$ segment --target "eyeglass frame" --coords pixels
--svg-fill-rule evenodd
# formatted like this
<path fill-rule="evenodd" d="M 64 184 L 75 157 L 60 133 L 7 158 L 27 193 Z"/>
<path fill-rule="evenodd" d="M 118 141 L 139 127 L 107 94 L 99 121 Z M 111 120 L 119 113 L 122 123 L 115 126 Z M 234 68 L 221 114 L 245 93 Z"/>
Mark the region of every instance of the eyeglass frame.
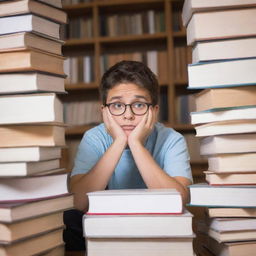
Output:
<path fill-rule="evenodd" d="M 141 116 L 145 115 L 148 111 L 150 106 L 154 106 L 153 105 L 152 103 L 140 102 L 134 102 L 130 104 L 126 104 L 121 102 L 112 102 L 114 103 L 110 103 L 103 105 L 107 107 L 108 107 L 109 110 L 112 115 L 116 116 L 120 116 L 124 114 L 126 112 L 127 106 L 129 106 L 132 113 L 137 116 Z M 147 111 L 146 109 L 145 113 L 141 114 L 135 114 L 131 106 L 136 103 L 142 103 L 146 105 L 147 105 Z M 109 106 L 114 104 L 118 103 L 119 103 L 124 105 L 125 107 L 123 112 L 122 113 L 117 115 L 112 113 L 110 110 Z"/>

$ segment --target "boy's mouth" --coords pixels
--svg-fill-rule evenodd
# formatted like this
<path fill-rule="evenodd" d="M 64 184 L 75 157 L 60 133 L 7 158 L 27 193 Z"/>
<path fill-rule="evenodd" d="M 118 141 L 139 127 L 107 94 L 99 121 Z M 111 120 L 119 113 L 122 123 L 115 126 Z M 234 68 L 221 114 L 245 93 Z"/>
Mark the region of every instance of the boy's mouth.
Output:
<path fill-rule="evenodd" d="M 122 128 L 123 130 L 127 131 L 131 131 L 136 127 L 134 125 L 123 125 Z"/>

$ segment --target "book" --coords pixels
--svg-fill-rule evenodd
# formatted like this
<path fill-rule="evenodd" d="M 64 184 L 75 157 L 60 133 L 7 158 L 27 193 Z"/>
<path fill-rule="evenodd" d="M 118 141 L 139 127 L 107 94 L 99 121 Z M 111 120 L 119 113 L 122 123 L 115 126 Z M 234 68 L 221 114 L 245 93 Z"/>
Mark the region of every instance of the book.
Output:
<path fill-rule="evenodd" d="M 218 232 L 212 229 L 209 229 L 208 231 L 208 235 L 218 241 L 219 243 L 224 242 L 228 242 L 235 241 L 233 242 L 241 241 L 256 240 L 256 230 L 248 230 L 238 231 L 222 232 Z"/>
<path fill-rule="evenodd" d="M 67 14 L 62 10 L 52 7 L 41 2 L 36 1 L 32 0 L 21 0 L 17 1 L 6 1 L 0 2 L 0 17 L 9 16 L 13 16 L 31 13 L 41 16 L 59 23 L 67 23 Z"/>
<path fill-rule="evenodd" d="M 177 190 L 173 189 L 125 189 L 121 190 L 108 190 L 91 192 L 87 193 L 89 201 L 89 207 L 87 215 L 94 214 L 92 215 L 102 214 L 106 215 L 108 214 L 112 215 L 119 214 L 175 214 L 182 213 L 182 199 L 180 194 Z"/>
<path fill-rule="evenodd" d="M 161 256 L 171 255 L 190 256 L 194 256 L 193 251 L 192 240 L 193 238 L 163 238 L 157 238 L 147 239 L 143 238 L 139 239 L 135 238 L 134 239 L 130 238 L 129 239 L 121 238 L 107 239 L 109 238 L 87 238 L 87 255 L 100 256 L 102 255 L 107 256 L 131 256 L 129 255 L 138 256 L 154 256 L 156 255 Z"/>
<path fill-rule="evenodd" d="M 59 246 L 58 246 L 52 249 L 52 248 L 44 252 L 42 253 L 44 254 L 40 254 L 37 256 L 61 256 L 65 255 L 65 248 L 64 244 Z"/>
<path fill-rule="evenodd" d="M 189 205 L 194 206 L 218 207 L 235 207 L 239 208 L 256 207 L 256 186 L 252 185 L 252 186 L 239 185 L 227 186 L 218 185 L 220 186 L 212 186 L 205 183 L 194 184 L 189 186 L 190 194 L 190 201 Z"/>
<path fill-rule="evenodd" d="M 237 154 L 223 154 L 212 156 L 208 156 L 208 170 L 211 171 L 218 173 L 219 172 L 223 172 L 227 173 L 232 172 L 250 172 L 255 171 L 256 157 L 256 153 L 239 153 Z"/>
<path fill-rule="evenodd" d="M 207 214 L 210 218 L 219 217 L 256 217 L 256 208 L 214 208 L 210 207 L 212 208 L 206 208 L 206 212 Z"/>
<path fill-rule="evenodd" d="M 195 99 L 195 112 L 207 110 L 212 110 L 222 108 L 234 107 L 245 106 L 251 106 L 256 105 L 256 86 L 241 86 L 243 87 L 223 88 L 211 88 L 203 90 L 195 95 L 194 93 Z"/>
<path fill-rule="evenodd" d="M 206 138 L 201 139 L 200 144 L 200 154 L 203 155 L 213 155 L 217 154 L 234 153 L 245 153 L 256 152 L 256 135 L 255 133 L 252 133 L 248 134 L 239 134 L 221 135 L 205 137 Z"/>
<path fill-rule="evenodd" d="M 42 161 L 61 158 L 61 148 L 59 147 L 12 147 L 10 148 L 0 148 L 0 163 L 5 162 L 33 162 Z"/>
<path fill-rule="evenodd" d="M 8 72 L 31 71 L 39 71 L 46 72 L 58 75 L 64 75 L 63 62 L 64 64 L 64 57 L 47 53 L 41 51 L 31 50 L 26 50 L 22 51 L 18 51 L 6 52 L 0 54 L 0 73 Z"/>
<path fill-rule="evenodd" d="M 124 237 L 141 238 L 180 237 L 189 236 L 193 235 L 192 224 L 192 214 L 187 211 L 184 212 L 186 213 L 174 215 L 86 215 L 86 213 L 83 217 L 83 228 L 85 237 L 96 238 L 102 237 L 107 238 L 119 238 Z"/>
<path fill-rule="evenodd" d="M 255 47 L 256 39 L 255 37 L 251 37 L 247 38 L 243 38 L 225 39 L 197 42 L 196 43 L 192 50 L 192 63 L 203 62 L 207 61 L 222 60 L 243 58 L 256 57 L 256 51 Z"/>
<path fill-rule="evenodd" d="M 255 85 L 254 71 L 256 67 L 256 58 L 246 58 L 242 59 L 235 59 L 231 60 L 219 61 L 201 62 L 188 65 L 188 79 L 189 89 L 197 89 L 214 88 L 231 87 L 251 85 Z"/>
<path fill-rule="evenodd" d="M 41 146 L 51 146 L 49 147 L 58 146 L 60 147 L 65 146 L 65 127 L 60 126 L 48 125 L 14 125 L 10 126 L 6 125 L 0 127 L 0 134 L 1 138 L 0 143 L 0 148 L 5 147 L 9 148 L 10 147 L 20 147 Z"/>
<path fill-rule="evenodd" d="M 256 120 L 252 119 L 253 120 L 244 120 L 226 121 L 212 122 L 205 124 L 195 126 L 196 134 L 197 137 L 211 136 L 216 135 L 229 134 L 250 133 L 255 133 L 256 131 Z"/>
<path fill-rule="evenodd" d="M 191 112 L 191 123 L 194 124 L 206 123 L 223 121 L 236 120 L 251 120 L 251 119 L 255 120 L 256 118 L 256 106 L 242 106 L 240 107 L 233 107 L 216 109 L 212 110 L 208 110 L 196 112 Z"/>
<path fill-rule="evenodd" d="M 228 242 L 220 243 L 214 239 L 210 237 L 208 237 L 207 240 L 207 248 L 216 255 L 231 256 L 239 256 L 243 255 L 246 256 L 250 256 L 252 252 L 256 250 L 256 242 L 254 241 L 231 242 Z"/>
<path fill-rule="evenodd" d="M 40 2 L 47 4 L 51 6 L 53 6 L 57 8 L 62 8 L 62 0 L 37 0 Z"/>
<path fill-rule="evenodd" d="M 209 228 L 214 230 L 218 232 L 244 231 L 249 230 L 255 231 L 256 229 L 256 219 L 254 218 L 213 218 L 209 220 L 208 224 Z"/>
<path fill-rule="evenodd" d="M 20 15 L 8 17 L 0 17 L 0 24 L 1 30 L 0 35 L 15 33 L 20 32 L 31 32 L 38 33 L 44 36 L 54 39 L 60 39 L 60 34 L 59 32 L 60 28 L 60 24 L 57 23 L 38 16 L 33 14 L 27 14 L 25 15 Z"/>
<path fill-rule="evenodd" d="M 221 10 L 217 11 L 203 12 L 194 13 L 192 17 L 187 25 L 186 29 L 187 33 L 187 45 L 193 45 L 197 41 L 213 40 L 227 38 L 233 38 L 255 36 L 256 34 L 256 28 L 253 26 L 254 22 L 254 18 L 256 14 L 256 8 L 242 8 L 240 9 Z"/>
<path fill-rule="evenodd" d="M 0 163 L 0 177 L 13 176 L 29 176 L 45 172 L 45 171 L 54 170 L 60 168 L 60 160 L 58 159 L 54 159 L 52 160 L 41 161 L 35 162 L 15 162 L 9 163 L 11 162 L 6 162 Z"/>
<path fill-rule="evenodd" d="M 63 244 L 62 236 L 63 230 L 62 228 L 60 229 L 55 230 L 48 232 L 48 231 L 39 235 L 33 237 L 28 239 L 22 239 L 16 242 L 12 243 L 0 244 L 0 254 L 3 255 L 12 255 L 27 256 L 28 254 L 33 255 L 40 254 L 38 253 L 48 252 L 49 249 L 52 249 L 59 245 Z"/>
<path fill-rule="evenodd" d="M 245 172 L 237 173 L 239 172 L 234 173 L 228 172 L 230 173 L 218 173 L 207 171 L 205 171 L 205 178 L 207 182 L 211 185 L 256 185 L 256 172 Z"/>
<path fill-rule="evenodd" d="M 39 72 L 24 72 L 22 73 L 2 73 L 0 76 L 0 94 L 9 94 L 24 93 L 47 92 L 65 93 L 64 82 L 64 77 L 60 76 L 57 76 Z"/>
<path fill-rule="evenodd" d="M 40 94 L 28 94 L 10 95 L 0 96 L 0 113 L 1 117 L 0 122 L 1 125 L 6 124 L 17 124 L 34 123 L 63 124 L 63 105 L 62 103 L 55 93 L 42 93 Z"/>
<path fill-rule="evenodd" d="M 0 190 L 0 202 L 5 202 L 21 200 L 27 200 L 45 198 L 53 196 L 61 195 L 67 193 L 68 193 L 67 184 L 67 173 L 63 173 L 65 174 L 51 175 L 38 176 L 28 177 L 21 177 L 17 178 L 13 177 L 9 178 L 1 179 Z"/>
<path fill-rule="evenodd" d="M 11 223 L 44 215 L 70 209 L 74 207 L 73 196 L 72 194 L 65 194 L 61 195 L 40 199 L 17 201 L 10 202 L 4 203 L 0 202 L 0 222 L 7 223 Z"/>
<path fill-rule="evenodd" d="M 54 54 L 58 55 L 62 55 L 62 49 L 61 49 L 64 42 L 60 40 L 51 40 L 47 38 L 45 38 L 34 33 L 26 32 L 22 32 L 18 33 L 10 34 L 0 36 L 0 52 L 5 52 L 22 50 L 29 49 L 35 49 Z"/>
<path fill-rule="evenodd" d="M 220 1 L 216 0 L 207 1 L 201 0 L 185 0 L 184 5 L 183 3 L 182 15 L 183 25 L 186 26 L 194 13 L 198 12 L 202 12 L 227 9 L 232 9 L 246 7 L 252 7 L 256 6 L 255 1 L 253 0 L 246 0 L 242 1 L 238 0 L 224 0 Z"/>
<path fill-rule="evenodd" d="M 54 213 L 37 217 L 24 220 L 18 222 L 10 223 L 0 223 L 0 243 L 6 242 L 7 243 L 14 242 L 18 240 L 28 238 L 41 233 L 55 229 L 60 228 L 64 226 L 63 219 L 63 212 L 56 212 L 58 213 Z"/>

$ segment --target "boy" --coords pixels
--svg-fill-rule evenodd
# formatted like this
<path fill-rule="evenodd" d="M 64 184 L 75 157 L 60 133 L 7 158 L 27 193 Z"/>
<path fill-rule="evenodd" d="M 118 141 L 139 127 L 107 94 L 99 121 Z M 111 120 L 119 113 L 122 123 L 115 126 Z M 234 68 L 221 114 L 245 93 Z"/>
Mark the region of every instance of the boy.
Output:
<path fill-rule="evenodd" d="M 187 149 L 184 137 L 171 128 L 167 128 L 157 122 L 157 116 L 159 108 L 158 103 L 158 82 L 155 76 L 147 66 L 140 62 L 132 61 L 123 61 L 116 64 L 112 67 L 103 75 L 100 86 L 100 90 L 102 103 L 102 113 L 104 123 L 86 132 L 81 142 L 78 150 L 70 180 L 70 190 L 74 195 L 76 208 L 85 212 L 88 208 L 88 200 L 86 193 L 92 191 L 108 189 L 149 188 L 175 188 L 181 193 L 184 203 L 188 200 L 188 191 L 187 186 L 191 184 L 192 178 Z"/>

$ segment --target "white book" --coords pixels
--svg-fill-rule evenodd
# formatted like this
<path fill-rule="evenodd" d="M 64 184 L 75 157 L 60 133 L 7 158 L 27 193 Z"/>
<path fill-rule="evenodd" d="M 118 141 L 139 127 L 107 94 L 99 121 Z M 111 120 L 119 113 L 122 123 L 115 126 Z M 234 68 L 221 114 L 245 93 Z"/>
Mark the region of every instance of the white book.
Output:
<path fill-rule="evenodd" d="M 67 183 L 67 179 L 68 173 L 52 175 L 37 176 L 29 177 L 14 177 L 1 179 L 0 188 L 0 202 L 23 200 L 46 198 L 60 195 L 68 193 Z"/>
<path fill-rule="evenodd" d="M 26 162 L 41 161 L 53 159 L 57 159 L 61 157 L 61 148 L 59 147 L 12 147 L 8 148 L 0 148 L 0 162 Z"/>
<path fill-rule="evenodd" d="M 58 159 L 54 159 L 52 160 L 41 161 L 35 162 L 6 162 L 0 163 L 0 177 L 11 176 L 27 176 L 37 174 L 43 172 L 52 170 L 57 169 L 60 167 L 60 160 Z"/>
<path fill-rule="evenodd" d="M 249 133 L 245 134 L 233 134 L 223 135 L 209 136 L 201 139 L 200 142 L 200 154 L 203 155 L 214 155 L 218 154 L 235 153 L 249 153 L 256 152 L 256 133 Z"/>
<path fill-rule="evenodd" d="M 256 63 L 256 58 L 246 58 L 244 59 L 236 59 L 232 60 L 220 61 L 201 62 L 193 64 L 188 65 L 188 78 L 189 88 L 197 89 L 202 88 L 216 88 L 229 87 L 249 85 L 255 85 L 256 81 L 255 75 Z"/>
<path fill-rule="evenodd" d="M 85 214 L 83 218 L 83 228 L 85 237 L 96 238 L 122 238 L 135 238 L 179 237 L 193 236 L 192 225 L 192 214 L 186 211 L 182 214 L 160 215 L 87 215 Z"/>
<path fill-rule="evenodd" d="M 36 72 L 29 72 L 25 73 L 15 73 L 1 74 L 0 79 L 0 94 L 24 93 L 37 92 L 56 92 L 63 93 L 65 92 L 64 83 L 64 78 L 59 76 L 55 76 L 47 74 Z"/>
<path fill-rule="evenodd" d="M 165 256 L 169 255 L 190 256 L 194 256 L 193 249 L 193 237 L 189 238 L 153 238 L 149 239 L 145 238 L 138 239 L 138 238 L 131 239 L 113 238 L 115 239 L 101 238 L 103 239 L 91 238 L 87 239 L 87 254 L 93 256 L 132 256 Z"/>
<path fill-rule="evenodd" d="M 173 189 L 126 189 L 122 190 L 109 190 L 99 191 L 87 193 L 89 200 L 89 208 L 87 214 L 150 214 L 177 213 L 181 213 L 183 208 L 181 195 L 177 190 Z"/>
<path fill-rule="evenodd" d="M 0 120 L 0 124 L 21 124 L 28 123 L 63 123 L 63 106 L 61 101 L 57 98 L 56 94 L 52 93 L 48 93 L 44 94 L 26 94 L 16 95 L 0 96 L 0 114 L 1 118 Z"/>
<path fill-rule="evenodd" d="M 25 15 L 6 17 L 1 17 L 0 20 L 0 25 L 1 29 L 0 33 L 1 35 L 20 32 L 35 32 L 54 38 L 60 39 L 59 28 L 60 30 L 60 24 L 51 21 L 32 14 L 29 14 Z"/>
<path fill-rule="evenodd" d="M 256 46 L 255 48 L 256 40 L 255 36 L 250 38 L 240 38 L 221 40 L 215 40 L 203 42 L 197 42 L 192 50 L 192 63 L 207 61 L 214 60 L 223 60 L 239 58 L 243 58 L 256 57 Z"/>
<path fill-rule="evenodd" d="M 256 218 L 211 218 L 209 221 L 209 227 L 214 230 L 218 232 L 238 231 L 251 230 L 252 230 L 256 231 Z"/>
<path fill-rule="evenodd" d="M 191 123 L 194 124 L 206 123 L 223 121 L 240 120 L 255 120 L 256 118 L 256 106 L 245 106 L 243 107 L 238 107 L 222 108 L 218 109 L 201 111 L 197 112 L 191 112 Z"/>
<path fill-rule="evenodd" d="M 212 186 L 205 183 L 200 183 L 198 184 L 194 184 L 189 186 L 190 194 L 190 205 L 196 206 L 217 207 L 233 207 L 242 208 L 251 207 L 256 208 L 256 185 L 247 186 L 243 185 L 229 186 L 222 185 L 216 186 Z"/>

